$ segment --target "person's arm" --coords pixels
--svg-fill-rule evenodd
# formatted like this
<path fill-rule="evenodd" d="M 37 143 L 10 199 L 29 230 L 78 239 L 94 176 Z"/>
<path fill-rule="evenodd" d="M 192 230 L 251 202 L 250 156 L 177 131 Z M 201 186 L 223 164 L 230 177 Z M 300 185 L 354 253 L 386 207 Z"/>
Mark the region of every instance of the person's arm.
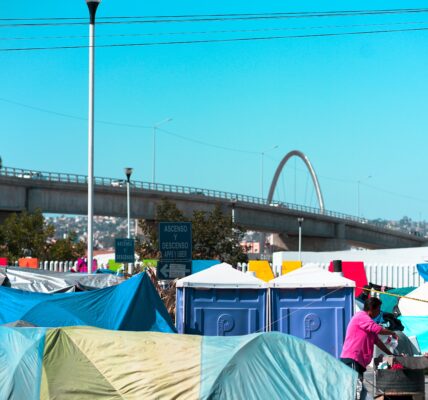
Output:
<path fill-rule="evenodd" d="M 379 336 L 374 344 L 382 351 L 388 355 L 393 355 L 393 354 L 379 338 Z"/>

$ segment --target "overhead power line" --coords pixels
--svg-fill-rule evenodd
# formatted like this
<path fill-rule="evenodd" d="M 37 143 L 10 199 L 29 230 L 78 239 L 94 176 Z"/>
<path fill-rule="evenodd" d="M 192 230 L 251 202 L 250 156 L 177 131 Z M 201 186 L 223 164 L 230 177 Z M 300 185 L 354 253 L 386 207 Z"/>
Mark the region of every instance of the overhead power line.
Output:
<path fill-rule="evenodd" d="M 240 153 L 251 154 L 260 154 L 260 152 L 240 149 L 234 148 L 212 143 L 207 142 L 192 138 L 191 137 L 175 133 L 165 129 L 157 128 L 157 130 L 162 132 L 170 136 L 176 137 L 183 140 L 205 146 L 228 151 Z M 62 117 L 67 118 L 78 120 L 87 121 L 87 118 L 78 116 L 55 111 L 39 107 L 18 102 L 2 98 L 0 98 L 0 101 L 11 104 L 26 108 L 45 113 Z M 153 129 L 153 125 L 146 125 L 125 123 L 112 121 L 101 120 L 97 120 L 94 122 L 107 125 L 131 128 L 140 129 Z"/>
<path fill-rule="evenodd" d="M 415 14 L 428 13 L 428 8 L 421 8 L 419 9 L 374 10 L 340 11 L 318 12 L 284 13 L 244 14 L 228 14 L 206 15 L 176 16 L 170 16 L 148 17 L 143 16 L 137 17 L 112 17 L 98 18 L 98 25 L 119 25 L 142 24 L 177 23 L 210 22 L 244 21 L 265 20 L 313 18 L 339 17 L 360 16 L 387 15 Z M 63 22 L 33 22 L 0 24 L 0 28 L 33 27 L 66 26 L 73 26 L 86 25 L 87 18 L 81 19 L 83 22 L 73 22 L 78 18 L 70 18 L 68 23 L 66 18 L 61 18 L 57 20 Z M 120 19 L 117 21 L 106 21 L 106 19 Z M 47 18 L 41 20 L 50 21 L 51 19 Z"/>
<path fill-rule="evenodd" d="M 365 27 L 395 26 L 427 24 L 428 21 L 413 21 L 409 22 L 396 22 L 386 23 L 364 24 L 331 25 L 294 27 L 262 28 L 248 29 L 237 29 L 215 30 L 195 31 L 161 32 L 139 33 L 97 34 L 97 38 L 134 37 L 170 36 L 179 35 L 190 35 L 213 34 L 238 33 L 270 32 L 277 31 L 296 31 L 305 30 L 328 29 L 360 28 Z M 60 36 L 38 36 L 16 37 L 0 37 L 0 41 L 19 40 L 26 40 L 77 39 L 87 39 L 89 35 L 64 35 Z"/>
<path fill-rule="evenodd" d="M 424 31 L 428 30 L 427 26 L 419 28 L 414 28 L 390 30 L 364 31 L 352 32 L 321 33 L 317 34 L 293 35 L 278 36 L 256 37 L 235 38 L 217 39 L 194 40 L 184 41 L 153 42 L 145 43 L 132 43 L 110 44 L 96 45 L 97 48 L 143 47 L 167 45 L 203 44 L 214 43 L 240 42 L 259 41 L 263 41 L 285 39 L 292 39 L 315 38 L 347 36 L 366 35 L 392 33 Z M 71 45 L 69 46 L 41 47 L 13 48 L 6 48 L 0 49 L 0 52 L 38 51 L 55 50 L 78 49 L 88 48 L 88 45 Z"/>
<path fill-rule="evenodd" d="M 243 16 L 247 17 L 256 16 L 295 16 L 318 15 L 329 14 L 327 15 L 348 14 L 352 15 L 359 14 L 393 14 L 416 13 L 428 11 L 428 8 L 404 8 L 402 9 L 385 9 L 371 10 L 367 9 L 359 10 L 340 10 L 318 11 L 290 12 L 271 12 L 249 13 L 227 13 L 205 14 L 194 14 L 172 15 L 136 16 L 104 16 L 97 17 L 97 20 L 124 19 L 148 19 L 183 18 L 217 17 L 239 17 Z M 86 17 L 28 17 L 24 18 L 0 18 L 0 21 L 51 21 L 80 20 L 85 21 L 89 19 Z"/>

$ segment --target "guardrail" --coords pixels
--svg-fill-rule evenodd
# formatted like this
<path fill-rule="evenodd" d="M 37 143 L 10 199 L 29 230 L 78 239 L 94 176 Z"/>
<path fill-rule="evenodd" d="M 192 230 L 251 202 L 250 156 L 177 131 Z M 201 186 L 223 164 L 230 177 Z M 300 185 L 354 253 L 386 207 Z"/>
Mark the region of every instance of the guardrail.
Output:
<path fill-rule="evenodd" d="M 373 226 L 380 230 L 390 233 L 393 232 L 400 232 L 413 237 L 414 235 L 405 230 L 388 228 L 381 224 L 375 223 L 366 219 L 346 214 L 297 204 L 275 201 L 268 203 L 267 199 L 234 193 L 194 187 L 146 182 L 140 181 L 131 181 L 132 188 L 136 189 L 149 190 L 161 192 L 185 194 L 197 196 L 203 196 L 216 199 L 228 200 L 231 202 L 242 202 L 259 205 L 283 208 L 295 211 L 325 216 L 347 221 Z M 49 172 L 7 167 L 0 168 L 0 176 L 5 176 L 26 179 L 30 179 L 64 183 L 87 184 L 87 175 Z M 127 180 L 101 177 L 94 177 L 94 184 L 98 186 L 115 187 L 125 187 Z"/>

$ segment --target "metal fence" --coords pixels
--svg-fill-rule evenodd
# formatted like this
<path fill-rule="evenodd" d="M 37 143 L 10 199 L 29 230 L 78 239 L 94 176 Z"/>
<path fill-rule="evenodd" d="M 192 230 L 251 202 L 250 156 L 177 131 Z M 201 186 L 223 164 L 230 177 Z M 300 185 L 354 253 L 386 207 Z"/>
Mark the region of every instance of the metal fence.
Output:
<path fill-rule="evenodd" d="M 295 211 L 310 214 L 326 216 L 345 221 L 350 221 L 361 224 L 372 226 L 381 231 L 389 233 L 398 231 L 410 236 L 414 234 L 404 230 L 388 228 L 381 224 L 370 221 L 368 219 L 337 212 L 296 204 L 283 202 L 275 200 L 269 203 L 267 199 L 246 195 L 229 192 L 186 186 L 144 182 L 142 181 L 131 181 L 131 185 L 133 189 L 142 190 L 148 190 L 160 192 L 184 194 L 214 199 L 227 200 L 234 204 L 239 202 L 272 207 L 276 207 Z M 76 184 L 87 184 L 87 176 L 83 175 L 30 170 L 17 168 L 3 167 L 0 171 L 0 175 L 17 178 Z M 99 186 L 120 188 L 126 186 L 126 180 L 101 177 L 95 177 L 94 180 L 95 185 Z"/>

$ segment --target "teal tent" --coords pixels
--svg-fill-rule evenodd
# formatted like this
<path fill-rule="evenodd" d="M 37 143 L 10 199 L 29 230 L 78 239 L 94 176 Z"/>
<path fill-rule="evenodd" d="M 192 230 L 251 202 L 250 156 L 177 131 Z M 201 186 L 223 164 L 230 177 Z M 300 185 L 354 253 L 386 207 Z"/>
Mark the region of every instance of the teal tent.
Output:
<path fill-rule="evenodd" d="M 137 275 L 118 285 L 86 292 L 60 293 L 50 294 L 29 292 L 0 286 L 0 325 L 20 320 L 42 327 L 81 326 L 91 326 L 115 330 L 176 332 L 167 310 L 146 273 Z"/>

